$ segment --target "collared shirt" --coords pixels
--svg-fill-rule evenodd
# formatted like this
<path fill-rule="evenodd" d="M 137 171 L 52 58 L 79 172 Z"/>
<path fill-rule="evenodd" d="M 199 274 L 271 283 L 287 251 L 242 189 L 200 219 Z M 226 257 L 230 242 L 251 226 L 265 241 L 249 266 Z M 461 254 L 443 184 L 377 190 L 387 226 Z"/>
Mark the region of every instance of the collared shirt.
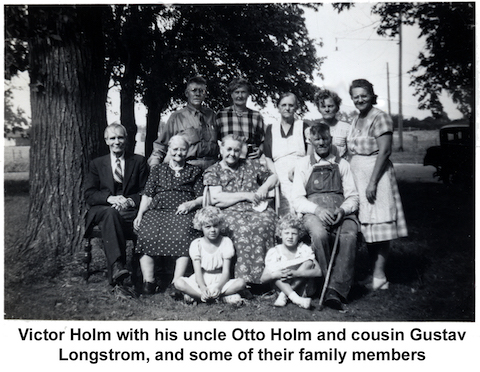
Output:
<path fill-rule="evenodd" d="M 218 129 L 218 138 L 221 139 L 229 134 L 236 135 L 245 138 L 247 144 L 252 144 L 258 147 L 264 142 L 265 132 L 265 128 L 263 118 L 259 112 L 247 108 L 247 110 L 240 115 L 236 113 L 233 106 L 231 106 L 223 109 L 218 112 L 216 118 Z"/>
<path fill-rule="evenodd" d="M 188 104 L 187 106 L 172 113 L 169 119 L 165 125 L 161 127 L 157 140 L 153 143 L 153 151 L 149 159 L 149 164 L 153 165 L 161 163 L 164 159 L 167 153 L 169 139 L 175 135 L 180 134 L 186 138 L 190 145 L 187 155 L 187 159 L 210 158 L 214 158 L 218 157 L 219 151 L 217 141 L 217 129 L 215 121 L 215 112 L 206 106 L 201 106 L 199 110 Z"/>
<path fill-rule="evenodd" d="M 311 156 L 306 156 L 298 160 L 295 170 L 292 193 L 292 198 L 293 206 L 296 212 L 314 214 L 318 205 L 307 199 L 306 186 L 314 168 L 318 166 L 326 165 L 335 163 L 335 155 L 331 154 L 324 159 L 320 158 L 315 152 L 314 156 L 317 163 L 311 165 Z M 346 215 L 353 213 L 358 209 L 359 201 L 359 196 L 349 164 L 343 157 L 338 164 L 342 182 L 343 192 L 345 200 L 340 207 L 344 210 Z"/>
<path fill-rule="evenodd" d="M 336 148 L 340 157 L 346 157 L 347 147 L 347 137 L 350 131 L 351 127 L 349 123 L 341 121 L 337 121 L 335 125 L 331 126 L 329 125 L 331 137 L 332 137 L 332 143 Z M 323 123 L 327 124 L 321 119 L 317 119 L 312 122 L 312 125 Z"/>
<path fill-rule="evenodd" d="M 114 174 L 117 166 L 117 159 L 118 159 L 114 154 L 110 153 L 110 157 L 112 170 L 112 174 Z M 124 176 L 125 168 L 125 158 L 123 153 L 120 158 L 120 162 L 122 177 Z"/>

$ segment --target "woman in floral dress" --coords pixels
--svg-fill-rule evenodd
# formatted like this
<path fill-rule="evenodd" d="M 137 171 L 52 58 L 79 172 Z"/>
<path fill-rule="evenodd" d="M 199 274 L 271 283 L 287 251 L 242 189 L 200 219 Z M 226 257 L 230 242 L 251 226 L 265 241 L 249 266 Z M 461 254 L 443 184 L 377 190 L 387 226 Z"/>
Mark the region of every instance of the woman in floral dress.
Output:
<path fill-rule="evenodd" d="M 235 278 L 241 278 L 248 284 L 260 284 L 260 280 L 264 267 L 264 260 L 267 249 L 275 245 L 275 227 L 276 217 L 275 213 L 268 205 L 266 198 L 269 190 L 273 189 L 277 182 L 276 174 L 258 159 L 240 159 L 243 143 L 242 138 L 232 135 L 226 135 L 220 145 L 221 161 L 208 168 L 204 174 L 204 185 L 208 186 L 212 204 L 219 208 L 223 209 L 228 227 L 236 250 L 236 260 L 234 272 Z"/>

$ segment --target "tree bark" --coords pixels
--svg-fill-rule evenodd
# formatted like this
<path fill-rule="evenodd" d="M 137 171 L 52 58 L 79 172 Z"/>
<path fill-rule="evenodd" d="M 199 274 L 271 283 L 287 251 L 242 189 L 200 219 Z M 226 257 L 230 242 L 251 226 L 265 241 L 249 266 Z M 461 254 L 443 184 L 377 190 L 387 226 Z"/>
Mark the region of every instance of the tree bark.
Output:
<path fill-rule="evenodd" d="M 137 132 L 137 128 L 135 118 L 135 87 L 136 73 L 130 71 L 130 67 L 127 67 L 125 75 L 121 80 L 120 103 L 120 120 L 123 126 L 126 128 L 128 136 L 127 148 L 129 152 L 134 152 L 136 142 L 135 140 Z"/>
<path fill-rule="evenodd" d="M 162 111 L 165 105 L 161 103 L 159 97 L 155 98 L 151 92 L 146 92 L 144 98 L 144 102 L 147 108 L 146 126 L 145 147 L 145 156 L 148 160 L 153 150 L 153 142 L 157 139 L 161 116 Z"/>
<path fill-rule="evenodd" d="M 102 18 L 104 7 L 77 7 L 73 6 L 55 7 L 29 6 L 30 33 L 29 37 L 32 125 L 30 159 L 30 203 L 26 237 L 21 247 L 21 256 L 30 268 L 34 266 L 43 273 L 54 274 L 58 266 L 58 257 L 71 254 L 80 247 L 84 231 L 84 218 L 87 211 L 83 193 L 84 178 L 87 173 L 89 161 L 106 149 L 102 134 L 106 125 L 106 110 L 107 80 L 104 74 L 104 52 L 102 28 Z"/>

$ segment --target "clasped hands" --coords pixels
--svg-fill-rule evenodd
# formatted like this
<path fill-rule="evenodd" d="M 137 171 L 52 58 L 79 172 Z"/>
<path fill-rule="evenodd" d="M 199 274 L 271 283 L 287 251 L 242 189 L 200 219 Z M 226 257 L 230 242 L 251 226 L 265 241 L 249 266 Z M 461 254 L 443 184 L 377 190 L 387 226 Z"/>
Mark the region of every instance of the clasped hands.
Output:
<path fill-rule="evenodd" d="M 332 226 L 336 225 L 342 221 L 345 215 L 345 211 L 341 208 L 336 208 L 333 212 L 330 210 L 317 207 L 315 211 L 315 214 L 325 226 Z"/>
<path fill-rule="evenodd" d="M 206 302 L 209 300 L 213 300 L 219 297 L 221 293 L 221 291 L 219 288 L 215 287 L 209 287 L 211 288 L 206 287 L 202 289 L 201 290 L 201 300 L 202 302 Z"/>
<path fill-rule="evenodd" d="M 277 280 L 284 282 L 288 281 L 294 278 L 302 277 L 303 275 L 303 271 L 301 268 L 295 269 L 290 268 L 286 267 L 288 268 L 283 268 L 276 270 L 272 273 L 272 277 Z"/>
<path fill-rule="evenodd" d="M 130 207 L 134 207 L 135 205 L 132 199 L 126 197 L 122 195 L 112 196 L 114 195 L 107 197 L 107 202 L 114 208 L 119 211 L 125 210 L 126 209 Z"/>

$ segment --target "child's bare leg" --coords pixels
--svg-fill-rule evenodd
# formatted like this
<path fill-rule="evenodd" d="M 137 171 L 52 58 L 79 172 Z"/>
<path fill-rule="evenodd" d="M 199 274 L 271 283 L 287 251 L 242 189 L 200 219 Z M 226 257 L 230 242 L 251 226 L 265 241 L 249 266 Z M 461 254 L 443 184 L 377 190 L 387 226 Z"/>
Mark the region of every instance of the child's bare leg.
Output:
<path fill-rule="evenodd" d="M 174 285 L 178 279 L 185 276 L 186 271 L 189 261 L 189 257 L 183 256 L 185 257 L 181 257 L 177 258 L 175 266 L 174 275 L 172 281 Z"/>
<path fill-rule="evenodd" d="M 235 294 L 244 289 L 245 289 L 246 285 L 246 283 L 243 279 L 239 278 L 237 280 L 236 278 L 223 294 L 224 296 Z"/>
<path fill-rule="evenodd" d="M 150 256 L 144 254 L 139 260 L 140 264 L 141 271 L 142 273 L 144 283 L 145 282 L 153 283 L 155 281 L 154 276 L 154 259 Z"/>
<path fill-rule="evenodd" d="M 288 297 L 294 290 L 289 282 L 278 280 L 275 282 L 276 287 Z"/>
<path fill-rule="evenodd" d="M 175 288 L 182 292 L 183 293 L 188 295 L 196 299 L 200 300 L 201 298 L 201 293 L 196 290 L 189 285 L 185 280 L 184 277 L 179 277 L 174 283 Z"/>
<path fill-rule="evenodd" d="M 294 291 L 298 293 L 303 290 L 304 285 L 308 282 L 308 278 L 295 278 L 290 281 L 290 285 Z M 299 269 L 303 269 L 307 270 L 312 269 L 314 268 L 314 264 L 313 262 L 309 260 L 302 263 L 299 267 Z"/>

